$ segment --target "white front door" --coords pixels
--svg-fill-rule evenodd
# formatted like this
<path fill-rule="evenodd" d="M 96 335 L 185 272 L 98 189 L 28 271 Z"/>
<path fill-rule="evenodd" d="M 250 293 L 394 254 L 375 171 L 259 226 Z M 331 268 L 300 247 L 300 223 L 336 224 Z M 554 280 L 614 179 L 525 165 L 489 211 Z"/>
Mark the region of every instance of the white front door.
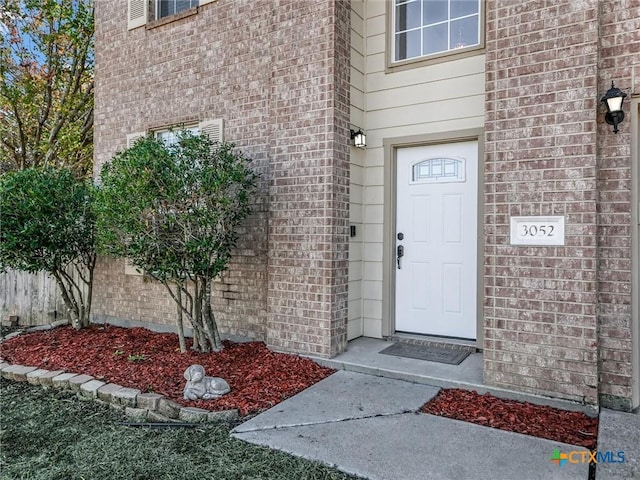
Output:
<path fill-rule="evenodd" d="M 396 304 L 395 319 L 396 331 L 472 339 L 476 339 L 477 299 L 477 228 L 478 146 L 476 141 L 403 148 L 397 150 L 396 254 L 395 277 Z"/>

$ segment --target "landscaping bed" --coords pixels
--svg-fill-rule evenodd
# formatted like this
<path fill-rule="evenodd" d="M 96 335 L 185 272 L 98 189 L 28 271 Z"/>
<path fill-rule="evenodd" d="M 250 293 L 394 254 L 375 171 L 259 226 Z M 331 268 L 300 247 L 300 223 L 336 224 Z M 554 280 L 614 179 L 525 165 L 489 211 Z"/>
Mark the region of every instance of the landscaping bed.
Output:
<path fill-rule="evenodd" d="M 592 449 L 596 447 L 598 419 L 590 417 L 581 412 L 568 411 L 552 407 L 498 398 L 488 393 L 481 395 L 476 392 L 459 389 L 442 389 L 434 398 L 422 407 L 421 412 L 455 419 L 486 426 L 548 439 Z"/>
<path fill-rule="evenodd" d="M 334 370 L 320 366 L 311 360 L 294 355 L 272 352 L 261 342 L 235 343 L 224 341 L 224 351 L 215 353 L 179 352 L 177 335 L 168 333 L 156 333 L 143 328 L 122 328 L 109 325 L 93 325 L 87 329 L 77 330 L 67 327 L 19 335 L 0 344 L 0 358 L 10 363 L 90 375 L 101 381 L 139 390 L 143 393 L 157 393 L 181 405 L 215 411 L 237 409 L 242 417 L 257 413 L 275 405 L 330 375 Z M 461 389 L 443 389 L 421 408 L 422 412 L 594 449 L 596 445 L 598 420 L 583 413 L 499 398 L 494 396 Z M 232 392 L 218 399 L 190 401 L 183 399 L 182 394 L 185 383 L 183 373 L 191 364 L 202 364 L 208 376 L 220 376 L 229 383 Z"/>
<path fill-rule="evenodd" d="M 142 328 L 124 328 L 107 325 L 94 325 L 81 331 L 66 327 L 20 335 L 0 344 L 0 358 L 9 363 L 90 375 L 98 380 L 140 390 L 144 393 L 158 393 L 182 405 L 201 408 L 212 411 L 236 409 L 244 416 L 265 410 L 325 378 L 335 371 L 298 356 L 270 351 L 262 342 L 236 343 L 224 341 L 225 349 L 215 353 L 179 352 L 177 334 L 158 333 Z M 182 374 L 192 364 L 203 365 L 208 376 L 218 376 L 224 378 L 232 388 L 230 393 L 218 399 L 189 401 L 182 398 L 185 379 Z"/>

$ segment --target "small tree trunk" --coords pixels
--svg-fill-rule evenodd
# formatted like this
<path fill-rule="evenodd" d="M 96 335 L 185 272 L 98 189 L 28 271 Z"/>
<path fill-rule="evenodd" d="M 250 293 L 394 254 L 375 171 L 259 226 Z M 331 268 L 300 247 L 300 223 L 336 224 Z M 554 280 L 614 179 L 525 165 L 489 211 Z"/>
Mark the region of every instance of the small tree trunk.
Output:
<path fill-rule="evenodd" d="M 87 290 L 87 297 L 85 301 L 86 306 L 83 317 L 81 319 L 81 323 L 83 327 L 88 327 L 90 323 L 90 317 L 92 305 L 93 279 L 96 258 L 93 254 L 87 266 L 88 273 Z"/>
<path fill-rule="evenodd" d="M 183 307 L 184 309 L 182 298 L 182 285 L 177 285 L 177 311 L 178 315 L 177 320 L 177 324 L 179 343 L 181 353 L 187 352 L 186 343 L 184 332 L 183 315 Z"/>
<path fill-rule="evenodd" d="M 187 287 L 184 281 L 180 283 L 176 280 L 176 292 L 173 291 L 168 281 L 155 278 L 163 284 L 176 304 L 177 312 L 177 325 L 180 349 L 182 353 L 186 352 L 186 341 L 184 335 L 184 329 L 183 314 L 186 312 L 189 319 L 191 314 L 184 303 L 183 291 L 186 293 L 187 303 L 192 308 L 188 301 L 189 297 Z M 194 347 L 196 342 L 194 337 Z"/>
<path fill-rule="evenodd" d="M 194 340 L 192 348 L 195 351 L 201 352 L 204 351 L 204 339 L 203 334 L 201 330 L 195 323 L 196 322 L 192 322 L 194 335 Z"/>
<path fill-rule="evenodd" d="M 200 320 L 200 315 L 201 303 L 200 299 L 197 279 L 194 279 L 193 284 L 194 284 L 192 297 L 193 301 L 189 318 L 193 328 L 194 336 L 194 341 L 192 349 L 199 352 L 204 352 L 208 351 L 207 348 L 206 338 L 203 326 Z"/>
<path fill-rule="evenodd" d="M 51 272 L 60 288 L 62 297 L 66 307 L 70 316 L 71 323 L 74 328 L 79 329 L 80 325 L 79 309 L 77 304 L 70 293 L 66 284 L 63 280 L 59 272 L 55 271 Z"/>
<path fill-rule="evenodd" d="M 217 352 L 222 350 L 223 346 L 221 340 L 211 305 L 211 278 L 203 278 L 202 285 L 203 283 L 203 307 L 202 305 L 203 322 L 208 333 L 208 338 L 211 344 L 212 349 Z"/>
<path fill-rule="evenodd" d="M 204 352 L 210 352 L 210 347 L 207 341 L 208 339 L 205 325 L 202 322 L 202 296 L 201 291 L 202 285 L 197 276 L 194 280 L 195 287 L 194 298 L 194 312 L 192 321 L 199 331 L 200 339 L 199 351 Z"/>

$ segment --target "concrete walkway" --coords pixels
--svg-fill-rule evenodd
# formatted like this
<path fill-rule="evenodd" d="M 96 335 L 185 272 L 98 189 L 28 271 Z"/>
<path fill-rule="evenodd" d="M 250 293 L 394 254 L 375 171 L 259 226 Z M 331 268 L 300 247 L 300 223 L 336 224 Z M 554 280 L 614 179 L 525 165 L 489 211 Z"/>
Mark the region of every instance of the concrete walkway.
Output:
<path fill-rule="evenodd" d="M 600 413 L 598 440 L 598 452 L 606 458 L 608 452 L 612 452 L 610 458 L 614 461 L 598 461 L 597 470 L 597 479 L 640 479 L 640 415 L 603 409 Z M 624 454 L 624 462 L 621 461 L 620 452 Z"/>
<path fill-rule="evenodd" d="M 588 479 L 588 467 L 586 463 L 558 465 L 550 461 L 555 449 L 564 454 L 573 451 L 588 452 L 584 449 L 561 443 L 424 414 L 417 414 L 418 409 L 438 392 L 439 388 L 348 371 L 339 371 L 321 382 L 237 427 L 232 433 L 236 438 L 335 466 L 345 472 L 370 479 L 411 480 L 477 479 L 508 480 Z"/>

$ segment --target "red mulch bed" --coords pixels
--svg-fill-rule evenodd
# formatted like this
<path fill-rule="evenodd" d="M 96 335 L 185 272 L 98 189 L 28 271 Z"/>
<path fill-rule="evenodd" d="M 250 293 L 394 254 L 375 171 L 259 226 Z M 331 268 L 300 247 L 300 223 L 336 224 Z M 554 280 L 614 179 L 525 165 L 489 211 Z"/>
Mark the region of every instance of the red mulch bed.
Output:
<path fill-rule="evenodd" d="M 224 342 L 224 351 L 213 353 L 179 352 L 177 335 L 156 333 L 143 328 L 125 328 L 95 325 L 82 330 L 66 327 L 21 335 L 0 344 L 0 357 L 10 363 L 91 375 L 99 380 L 147 392 L 159 393 L 183 405 L 213 410 L 238 409 L 243 416 L 267 409 L 330 375 L 334 370 L 320 366 L 310 360 L 293 355 L 272 352 L 261 342 L 239 343 Z M 181 398 L 185 382 L 183 372 L 192 364 L 202 364 L 208 376 L 223 377 L 231 387 L 231 392 L 220 399 L 189 401 Z"/>
<path fill-rule="evenodd" d="M 488 393 L 481 395 L 476 392 L 459 389 L 442 389 L 434 398 L 422 407 L 421 412 L 466 421 L 472 423 L 557 441 L 592 449 L 596 447 L 598 419 L 590 417 L 581 412 L 567 411 L 547 406 L 542 406 L 529 403 L 497 398 Z"/>
<path fill-rule="evenodd" d="M 183 405 L 213 410 L 238 409 L 242 417 L 267 409 L 330 375 L 334 370 L 320 366 L 310 360 L 293 355 L 272 352 L 261 342 L 239 343 L 224 342 L 224 351 L 214 353 L 179 352 L 177 335 L 156 333 L 143 328 L 125 328 L 95 325 L 79 331 L 69 327 L 21 335 L 0 344 L 0 358 L 12 363 L 48 369 L 88 374 L 100 380 L 143 391 L 159 393 Z M 436 396 L 422 407 L 423 412 L 594 449 L 596 444 L 598 419 L 581 413 L 497 398 L 489 394 L 480 395 L 474 391 L 458 389 L 442 389 Z M 231 392 L 220 399 L 210 400 L 188 401 L 181 398 L 185 382 L 183 375 L 186 368 L 195 363 L 203 365 L 207 375 L 223 377 L 231 387 Z"/>

